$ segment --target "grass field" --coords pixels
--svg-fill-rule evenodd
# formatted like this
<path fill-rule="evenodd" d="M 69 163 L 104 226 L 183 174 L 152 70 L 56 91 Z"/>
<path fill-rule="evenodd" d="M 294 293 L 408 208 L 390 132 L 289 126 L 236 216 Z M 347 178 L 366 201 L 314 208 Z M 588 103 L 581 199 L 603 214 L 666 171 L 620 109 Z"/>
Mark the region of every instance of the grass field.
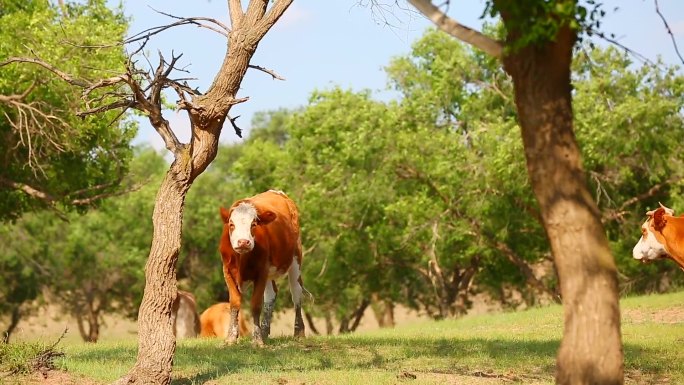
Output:
<path fill-rule="evenodd" d="M 265 348 L 254 348 L 248 338 L 231 347 L 222 347 L 220 340 L 186 340 L 179 343 L 175 360 L 173 384 L 360 384 L 364 385 L 385 384 L 553 384 L 555 356 L 562 333 L 562 310 L 559 305 L 520 312 L 469 316 L 458 320 L 438 321 L 421 321 L 399 327 L 340 336 L 309 337 L 299 340 L 283 337 L 271 339 Z M 622 301 L 622 326 L 625 357 L 625 379 L 627 384 L 684 384 L 684 292 L 670 294 L 627 298 Z M 133 364 L 136 356 L 136 338 L 121 341 L 91 344 L 68 342 L 61 345 L 67 356 L 58 360 L 58 366 L 67 371 L 74 382 L 105 383 L 122 376 Z"/>

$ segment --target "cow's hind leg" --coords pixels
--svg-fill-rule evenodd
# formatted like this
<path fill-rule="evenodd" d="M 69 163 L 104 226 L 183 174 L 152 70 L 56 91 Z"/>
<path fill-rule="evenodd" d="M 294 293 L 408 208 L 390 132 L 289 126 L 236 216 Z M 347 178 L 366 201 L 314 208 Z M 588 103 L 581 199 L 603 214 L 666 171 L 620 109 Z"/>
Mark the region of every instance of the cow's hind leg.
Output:
<path fill-rule="evenodd" d="M 261 324 L 261 332 L 263 337 L 266 338 L 270 336 L 270 326 L 275 303 L 277 295 L 277 290 L 274 281 L 270 280 L 266 284 L 264 294 L 263 317 Z"/>
<path fill-rule="evenodd" d="M 265 289 L 269 281 L 265 279 L 260 279 L 255 281 L 253 294 L 251 300 L 251 307 L 253 319 L 253 343 L 260 347 L 264 345 L 263 336 L 260 326 L 260 319 L 262 308 L 264 301 Z"/>
<path fill-rule="evenodd" d="M 305 328 L 302 315 L 301 304 L 303 289 L 301 282 L 301 270 L 296 258 L 294 258 L 289 270 L 288 271 L 288 278 L 290 290 L 295 309 L 294 336 L 297 337 L 303 337 L 305 334 Z"/>

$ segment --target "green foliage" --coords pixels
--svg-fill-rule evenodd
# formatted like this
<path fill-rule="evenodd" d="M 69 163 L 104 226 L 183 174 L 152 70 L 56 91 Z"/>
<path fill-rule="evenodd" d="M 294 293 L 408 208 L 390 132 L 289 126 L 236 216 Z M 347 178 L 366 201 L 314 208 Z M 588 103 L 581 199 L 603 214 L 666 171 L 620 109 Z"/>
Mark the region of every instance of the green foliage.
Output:
<path fill-rule="evenodd" d="M 6 188 L 0 189 L 0 220 L 17 219 L 22 213 L 61 204 L 68 208 L 76 200 L 116 191 L 118 180 L 124 175 L 132 153 L 129 143 L 135 135 L 136 127 L 132 121 L 122 121 L 116 110 L 93 117 L 77 118 L 74 112 L 83 109 L 80 90 L 68 84 L 40 66 L 24 63 L 1 66 L 0 75 L 0 94 L 10 98 L 0 104 L 0 112 L 9 119 L 0 121 L 0 150 L 3 154 L 0 164 L 0 183 Z M 121 8 L 114 10 L 107 8 L 105 0 L 92 0 L 82 3 L 69 3 L 61 9 L 47 1 L 32 1 L 0 0 L 0 61 L 13 57 L 38 57 L 76 78 L 98 79 L 110 77 L 113 70 L 123 69 L 124 53 L 122 47 L 104 48 L 80 48 L 118 41 L 124 36 L 127 24 Z M 16 185 L 27 185 L 47 195 L 43 198 L 21 191 Z"/>
<path fill-rule="evenodd" d="M 54 344 L 51 346 L 41 341 L 34 342 L 0 343 L 0 377 L 11 375 L 23 375 L 30 374 L 40 369 L 54 369 L 54 358 L 59 357 L 65 354 L 61 351 L 54 349 Z"/>
<path fill-rule="evenodd" d="M 595 0 L 534 0 L 504 1 L 488 0 L 483 14 L 493 18 L 499 16 L 503 18 L 506 29 L 507 42 L 506 49 L 515 50 L 528 46 L 536 45 L 555 40 L 560 29 L 564 27 L 568 27 L 578 32 L 579 40 L 583 39 L 584 34 L 590 36 L 599 32 L 602 19 L 606 13 L 603 9 L 603 3 Z"/>
<path fill-rule="evenodd" d="M 663 278 L 670 276 L 677 282 L 681 282 L 679 271 L 666 262 L 647 266 L 636 264 L 631 258 L 631 250 L 639 236 L 638 230 L 645 219 L 645 211 L 657 207 L 659 201 L 680 211 L 683 204 L 681 194 L 684 168 L 679 142 L 684 133 L 684 117 L 681 112 L 684 101 L 684 77 L 673 68 L 663 69 L 662 64 L 644 64 L 636 69 L 625 53 L 611 48 L 604 50 L 591 50 L 589 55 L 579 55 L 575 62 L 575 89 L 574 108 L 576 115 L 576 134 L 581 147 L 589 185 L 595 193 L 595 198 L 603 213 L 604 221 L 620 271 L 625 277 L 625 288 L 631 290 L 658 290 Z"/>
<path fill-rule="evenodd" d="M 93 321 L 100 322 L 101 315 L 115 313 L 135 318 L 144 285 L 144 267 L 152 234 L 151 216 L 157 187 L 161 181 L 166 164 L 161 155 L 150 149 L 140 149 L 131 166 L 131 171 L 122 183 L 122 188 L 139 190 L 106 200 L 99 208 L 84 214 L 71 213 L 66 223 L 49 212 L 27 214 L 13 224 L 0 224 L 0 241 L 4 246 L 0 259 L 1 267 L 17 274 L 2 274 L 3 285 L 0 289 L 1 311 L 6 313 L 16 306 L 36 298 L 38 293 L 47 292 L 51 302 L 60 305 L 65 312 L 83 320 L 93 316 Z"/>
<path fill-rule="evenodd" d="M 509 297 L 511 287 L 521 292 L 525 303 L 536 304 L 543 298 L 523 268 L 548 265 L 550 252 L 526 171 L 510 80 L 495 62 L 437 31 L 430 31 L 414 45 L 410 55 L 392 60 L 386 69 L 391 87 L 403 95 L 398 102 L 383 103 L 373 100 L 369 92 L 352 92 L 336 88 L 313 93 L 308 107 L 296 112 L 278 111 L 257 117 L 250 138 L 242 144 L 223 147 L 215 165 L 203 176 L 188 197 L 185 247 L 188 256 L 197 255 L 188 285 L 204 292 L 203 304 L 225 291 L 216 250 L 219 234 L 218 206 L 272 188 L 283 189 L 299 204 L 305 253 L 304 284 L 317 297 L 311 313 L 345 319 L 369 297 L 399 303 L 437 317 L 463 312 L 470 304 L 458 296 L 480 290 L 515 307 L 521 303 Z M 677 138 L 682 137 L 682 78 L 675 70 L 660 71 L 654 66 L 633 67 L 624 55 L 610 49 L 593 51 L 576 59 L 574 73 L 576 126 L 590 185 L 595 190 L 622 277 L 623 292 L 659 290 L 682 283 L 673 265 L 662 263 L 642 267 L 630 257 L 644 210 L 660 200 L 676 207 L 681 198 L 681 161 Z M 558 289 L 554 271 L 549 269 L 541 280 L 549 297 Z M 440 294 L 431 265 L 439 265 L 451 288 Z M 476 273 L 472 286 L 453 286 L 473 268 Z M 641 197 L 655 185 L 665 186 L 652 196 Z M 289 306 L 289 295 L 280 296 L 279 306 Z"/>
<path fill-rule="evenodd" d="M 285 190 L 299 204 L 305 253 L 304 286 L 315 295 L 316 302 L 305 307 L 310 314 L 349 321 L 355 311 L 370 300 L 399 303 L 438 318 L 462 313 L 469 307 L 468 295 L 481 291 L 516 307 L 521 300 L 511 300 L 511 287 L 524 295 L 522 301 L 530 305 L 540 302 L 539 287 L 530 288 L 531 280 L 524 267 L 532 268 L 548 262 L 550 251 L 528 180 L 509 79 L 494 61 L 433 30 L 416 42 L 410 55 L 392 60 L 386 69 L 391 87 L 403 95 L 397 102 L 377 102 L 368 91 L 356 92 L 336 88 L 312 93 L 310 103 L 299 111 L 275 111 L 256 116 L 247 141 L 222 147 L 214 164 L 198 180 L 186 199 L 183 247 L 178 268 L 181 287 L 197 295 L 200 310 L 226 296 L 217 247 L 221 230 L 218 207 L 271 188 Z M 674 68 L 664 71 L 649 65 L 634 67 L 625 55 L 613 49 L 591 50 L 574 60 L 573 87 L 577 138 L 582 148 L 588 181 L 596 195 L 620 272 L 623 292 L 655 291 L 682 284 L 674 264 L 640 265 L 631 258 L 643 212 L 661 200 L 677 209 L 682 203 L 682 158 L 677 139 L 683 135 L 684 78 Z M 16 239 L 0 262 L 15 275 L 2 278 L 6 292 L 26 290 L 25 298 L 37 293 L 36 287 L 54 285 L 54 290 L 75 295 L 61 301 L 75 305 L 85 283 L 116 298 L 120 307 L 104 311 L 122 312 L 132 316 L 141 289 L 143 261 L 150 238 L 149 220 L 153 191 L 149 189 L 109 201 L 88 216 L 73 217 L 68 226 L 46 216 L 27 216 L 18 227 L 0 227 L 0 238 Z M 164 163 L 156 153 L 141 151 L 130 168 L 145 177 L 161 178 Z M 61 272 L 69 279 L 55 284 L 45 280 L 38 266 Z M 552 294 L 558 285 L 553 271 L 540 280 Z M 289 295 L 279 295 L 278 307 L 291 307 Z M 22 294 L 5 294 L 5 298 L 22 298 Z M 114 285 L 114 281 L 127 289 L 121 292 Z"/>

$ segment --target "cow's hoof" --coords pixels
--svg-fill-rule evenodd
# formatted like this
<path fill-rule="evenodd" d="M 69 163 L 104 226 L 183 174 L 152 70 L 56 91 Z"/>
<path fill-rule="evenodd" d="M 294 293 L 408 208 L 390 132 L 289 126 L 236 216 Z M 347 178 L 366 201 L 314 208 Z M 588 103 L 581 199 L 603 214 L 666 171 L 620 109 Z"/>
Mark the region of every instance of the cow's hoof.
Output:
<path fill-rule="evenodd" d="M 297 338 L 301 338 L 305 337 L 305 333 L 304 329 L 300 329 L 302 330 L 295 330 L 294 333 L 294 337 Z"/>
<path fill-rule="evenodd" d="M 221 347 L 225 347 L 235 345 L 237 342 L 237 338 L 229 338 L 231 337 L 227 338 L 222 342 Z"/>
<path fill-rule="evenodd" d="M 257 347 L 261 348 L 265 346 L 264 341 L 261 339 L 255 339 L 257 338 L 253 339 L 253 345 Z"/>

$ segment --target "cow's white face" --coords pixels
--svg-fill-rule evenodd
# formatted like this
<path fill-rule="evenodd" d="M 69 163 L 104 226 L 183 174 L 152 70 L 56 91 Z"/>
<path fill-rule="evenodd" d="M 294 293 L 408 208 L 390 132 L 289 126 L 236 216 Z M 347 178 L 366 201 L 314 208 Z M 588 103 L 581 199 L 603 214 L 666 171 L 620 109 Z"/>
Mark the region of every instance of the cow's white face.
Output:
<path fill-rule="evenodd" d="M 242 254 L 249 252 L 253 249 L 255 243 L 253 230 L 257 225 L 257 212 L 255 207 L 249 203 L 244 202 L 241 203 L 233 209 L 229 219 L 229 230 L 231 246 L 237 253 Z"/>
<path fill-rule="evenodd" d="M 669 255 L 664 245 L 659 242 L 651 225 L 653 218 L 654 217 L 650 216 L 644 223 L 641 228 L 641 237 L 633 249 L 633 258 L 641 261 L 645 263 L 661 258 L 668 257 Z"/>

